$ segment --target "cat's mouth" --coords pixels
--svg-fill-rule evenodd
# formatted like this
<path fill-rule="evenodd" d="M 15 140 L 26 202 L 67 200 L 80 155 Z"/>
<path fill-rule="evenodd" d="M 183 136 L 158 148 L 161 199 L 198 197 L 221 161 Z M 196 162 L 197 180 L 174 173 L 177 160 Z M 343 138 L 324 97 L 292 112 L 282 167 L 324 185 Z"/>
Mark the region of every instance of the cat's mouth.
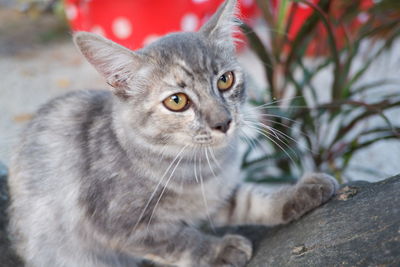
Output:
<path fill-rule="evenodd" d="M 210 144 L 210 146 L 213 142 L 213 139 L 211 135 L 209 134 L 200 134 L 198 135 L 197 135 L 193 137 L 193 141 L 197 144 Z"/>
<path fill-rule="evenodd" d="M 204 146 L 204 145 L 208 146 L 219 147 L 223 147 L 227 145 L 228 145 L 229 141 L 232 138 L 233 130 L 231 130 L 224 134 L 220 133 L 206 132 L 202 132 L 192 137 L 192 139 L 193 143 L 197 146 L 198 145 Z"/>

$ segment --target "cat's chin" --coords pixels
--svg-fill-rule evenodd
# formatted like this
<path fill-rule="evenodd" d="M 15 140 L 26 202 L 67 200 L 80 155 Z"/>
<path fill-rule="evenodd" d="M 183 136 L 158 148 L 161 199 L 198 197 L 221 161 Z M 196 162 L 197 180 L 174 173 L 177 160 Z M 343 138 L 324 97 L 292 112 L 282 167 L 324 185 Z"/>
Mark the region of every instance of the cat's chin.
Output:
<path fill-rule="evenodd" d="M 233 135 L 215 136 L 209 137 L 211 136 L 202 136 L 198 135 L 198 136 L 193 137 L 192 143 L 193 144 L 189 145 L 195 149 L 200 149 L 198 150 L 205 149 L 214 149 L 212 150 L 226 149 L 230 144 L 230 143 L 234 142 L 235 138 Z"/>
<path fill-rule="evenodd" d="M 208 142 L 209 143 L 204 142 L 200 143 L 191 142 L 184 144 L 179 144 L 169 145 L 168 147 L 164 147 L 164 151 L 163 154 L 166 155 L 179 157 L 182 156 L 186 157 L 187 156 L 192 157 L 196 154 L 197 155 L 204 155 L 212 153 L 221 154 L 225 153 L 229 150 L 236 147 L 231 143 L 235 141 L 231 138 L 228 140 L 223 140 L 216 143 L 216 140 Z"/>

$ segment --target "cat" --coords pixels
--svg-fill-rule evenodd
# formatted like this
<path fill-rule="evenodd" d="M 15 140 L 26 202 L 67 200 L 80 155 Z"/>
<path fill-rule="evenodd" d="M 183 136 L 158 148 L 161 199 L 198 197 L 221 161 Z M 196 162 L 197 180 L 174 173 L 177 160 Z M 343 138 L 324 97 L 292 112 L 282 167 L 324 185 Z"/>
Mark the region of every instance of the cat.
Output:
<path fill-rule="evenodd" d="M 105 78 L 110 87 L 107 91 L 88 90 L 68 93 L 45 104 L 36 114 L 25 130 L 11 166 L 9 185 L 11 197 L 10 216 L 10 231 L 16 250 L 27 266 L 48 267 L 137 266 L 143 258 L 160 264 L 178 266 L 245 266 L 252 256 L 252 243 L 244 237 L 232 234 L 219 237 L 201 232 L 198 227 L 201 223 L 209 221 L 215 226 L 246 224 L 278 225 L 290 222 L 324 203 L 335 194 L 338 184 L 330 175 L 315 173 L 306 175 L 297 183 L 269 193 L 264 187 L 241 183 L 239 173 L 238 131 L 242 125 L 246 89 L 245 76 L 235 57 L 235 42 L 232 36 L 235 26 L 236 0 L 227 0 L 199 31 L 187 33 L 172 33 L 138 51 L 132 51 L 95 34 L 82 32 L 74 34 L 74 42 L 84 56 Z"/>

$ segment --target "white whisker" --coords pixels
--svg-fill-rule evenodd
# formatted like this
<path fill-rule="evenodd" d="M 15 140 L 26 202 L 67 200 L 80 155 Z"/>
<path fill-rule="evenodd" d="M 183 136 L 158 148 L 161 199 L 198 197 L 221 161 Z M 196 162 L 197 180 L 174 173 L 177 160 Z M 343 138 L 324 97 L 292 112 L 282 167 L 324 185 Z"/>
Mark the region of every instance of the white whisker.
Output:
<path fill-rule="evenodd" d="M 250 140 L 249 138 L 251 137 L 247 137 L 249 139 L 251 143 L 249 144 L 253 150 L 255 149 L 259 149 L 263 151 L 266 154 L 270 154 L 270 150 L 269 152 L 266 147 L 261 142 L 261 140 L 252 138 Z M 244 135 L 243 137 L 247 138 L 246 137 L 248 134 L 242 130 L 242 132 Z M 247 124 L 245 125 L 250 128 Z M 248 141 L 247 140 L 247 139 L 244 140 Z"/>
<path fill-rule="evenodd" d="M 298 146 L 303 148 L 309 151 L 310 152 L 312 152 L 309 148 L 299 143 L 297 140 L 283 132 L 270 126 L 264 124 L 260 122 L 259 122 L 253 126 L 259 126 L 263 128 L 271 131 L 276 133 L 284 138 L 288 139 L 296 143 Z"/>
<path fill-rule="evenodd" d="M 196 149 L 194 156 L 194 170 L 195 180 L 198 184 L 199 182 L 199 180 L 197 174 L 197 152 L 198 152 Z"/>
<path fill-rule="evenodd" d="M 253 107 L 248 107 L 248 108 L 253 110 L 262 109 L 266 107 L 270 106 L 274 104 L 280 103 L 284 101 L 294 100 L 300 98 L 304 98 L 301 96 L 296 96 L 294 97 L 286 98 L 278 100 L 275 100 L 271 102 L 263 104 L 264 105 L 261 105 Z"/>
<path fill-rule="evenodd" d="M 270 122 L 275 124 L 279 125 L 288 129 L 294 129 L 294 127 L 289 126 L 283 123 L 275 121 L 276 120 L 262 118 L 262 121 Z M 302 131 L 300 131 L 300 135 L 301 134 L 305 136 L 309 137 L 311 137 Z M 299 122 L 297 121 L 292 120 L 288 119 L 290 121 L 294 122 L 295 124 L 299 124 Z M 263 122 L 257 121 L 257 123 L 261 123 Z M 267 115 L 269 114 L 265 114 L 263 115 Z"/>
<path fill-rule="evenodd" d="M 206 148 L 208 147 L 204 148 L 205 153 L 207 162 L 210 169 L 210 170 L 215 178 L 217 178 L 217 176 L 214 171 L 211 165 L 208 154 L 208 148 Z"/>
<path fill-rule="evenodd" d="M 260 134 L 262 135 L 268 139 L 280 148 L 290 159 L 294 164 L 296 164 L 295 161 L 285 149 L 277 142 L 268 136 L 266 132 L 261 130 L 258 128 L 257 127 L 248 125 L 250 127 L 254 129 Z M 289 147 L 291 147 L 287 145 L 287 144 L 285 145 Z"/>
<path fill-rule="evenodd" d="M 258 122 L 260 118 L 265 119 L 261 117 L 281 118 L 279 119 L 281 119 L 295 123 L 299 123 L 298 121 L 288 118 L 284 116 L 273 114 L 250 114 L 245 116 L 247 117 L 245 118 L 253 119 L 253 118 L 257 119 Z"/>
<path fill-rule="evenodd" d="M 257 145 L 255 143 L 254 138 L 251 138 L 245 130 L 241 128 L 239 128 L 241 134 L 238 136 L 243 139 L 244 139 L 245 142 L 253 149 L 255 149 Z M 246 126 L 246 124 L 244 120 L 241 122 L 243 126 Z"/>
<path fill-rule="evenodd" d="M 289 139 L 295 142 L 299 145 L 301 144 L 297 142 L 297 141 L 279 130 L 275 129 L 272 127 L 261 123 L 257 123 L 249 122 L 252 126 L 267 134 L 270 134 L 270 132 L 272 133 L 274 137 L 289 148 L 293 153 L 297 155 L 297 153 L 293 150 L 291 146 L 284 141 L 288 141 L 288 139 Z M 269 130 L 265 132 L 264 130 Z M 283 138 L 284 138 L 284 140 L 280 139 Z"/>
<path fill-rule="evenodd" d="M 209 149 L 211 156 L 213 159 L 215 163 L 220 170 L 224 170 L 223 169 L 216 158 L 214 153 L 213 148 L 209 147 Z"/>
<path fill-rule="evenodd" d="M 157 200 L 155 205 L 153 209 L 148 222 L 147 227 L 149 226 L 154 215 L 157 207 L 166 189 L 176 170 L 183 158 L 183 156 L 180 156 L 180 157 L 172 171 L 166 182 L 166 183 L 163 188 L 158 199 Z M 180 151 L 183 151 L 189 145 L 187 145 Z"/>
<path fill-rule="evenodd" d="M 207 201 L 205 194 L 204 183 L 202 174 L 201 169 L 201 162 L 199 162 L 199 169 L 200 177 L 201 191 L 204 203 L 205 206 L 208 219 L 209 220 L 211 229 L 215 232 L 215 228 L 211 218 Z"/>
<path fill-rule="evenodd" d="M 170 169 L 181 154 L 187 146 L 186 146 L 182 148 L 175 157 L 170 164 L 160 179 L 154 190 L 150 196 L 150 197 L 142 211 L 133 229 L 136 230 L 136 228 L 139 224 L 150 203 L 153 199 L 156 193 L 164 178 Z"/>

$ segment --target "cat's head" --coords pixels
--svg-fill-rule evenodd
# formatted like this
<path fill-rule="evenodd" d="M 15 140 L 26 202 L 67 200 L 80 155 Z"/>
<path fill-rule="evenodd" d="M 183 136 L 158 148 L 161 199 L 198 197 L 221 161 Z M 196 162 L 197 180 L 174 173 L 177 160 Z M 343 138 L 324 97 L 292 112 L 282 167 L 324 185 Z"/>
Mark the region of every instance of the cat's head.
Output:
<path fill-rule="evenodd" d="M 116 115 L 126 134 L 133 131 L 136 138 L 140 138 L 153 145 L 162 145 L 167 144 L 172 147 L 180 147 L 184 146 L 195 147 L 203 146 L 226 147 L 234 138 L 239 122 L 240 108 L 244 101 L 245 95 L 244 75 L 235 57 L 235 47 L 233 38 L 236 0 L 227 0 L 203 27 L 198 32 L 190 33 L 175 33 L 166 36 L 139 51 L 132 51 L 94 34 L 81 32 L 74 35 L 74 41 L 88 61 L 104 76 L 111 87 L 118 100 Z"/>

